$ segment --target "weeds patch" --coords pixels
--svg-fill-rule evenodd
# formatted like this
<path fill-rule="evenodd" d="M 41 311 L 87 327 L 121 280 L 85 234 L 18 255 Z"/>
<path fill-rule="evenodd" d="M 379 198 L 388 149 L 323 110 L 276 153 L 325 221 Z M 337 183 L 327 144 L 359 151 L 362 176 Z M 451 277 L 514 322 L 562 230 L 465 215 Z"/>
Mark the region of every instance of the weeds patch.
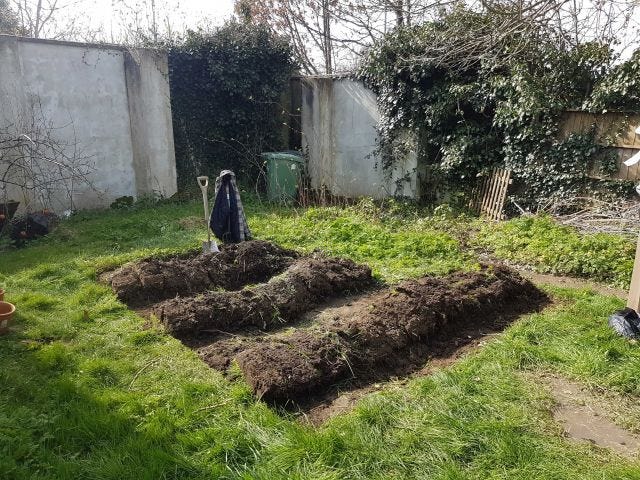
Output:
<path fill-rule="evenodd" d="M 482 224 L 474 242 L 479 246 L 485 248 L 499 258 L 533 268 L 539 272 L 589 278 L 619 287 L 628 288 L 635 254 L 635 243 L 619 235 L 605 234 L 581 234 L 571 227 L 560 226 L 549 217 L 523 217 L 496 224 Z"/>

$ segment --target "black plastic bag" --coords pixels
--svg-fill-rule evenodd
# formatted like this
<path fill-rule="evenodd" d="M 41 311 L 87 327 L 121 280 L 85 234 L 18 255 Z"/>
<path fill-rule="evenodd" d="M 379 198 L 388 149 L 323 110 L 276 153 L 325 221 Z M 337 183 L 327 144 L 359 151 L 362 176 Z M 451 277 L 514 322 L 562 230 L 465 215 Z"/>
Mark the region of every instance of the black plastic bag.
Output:
<path fill-rule="evenodd" d="M 58 217 L 52 212 L 48 210 L 30 213 L 13 219 L 10 224 L 10 236 L 17 244 L 21 244 L 26 241 L 35 239 L 46 235 L 54 229 L 58 222 Z"/>
<path fill-rule="evenodd" d="M 636 311 L 630 308 L 624 308 L 626 309 L 616 311 L 609 318 L 608 324 L 620 335 L 626 338 L 633 339 L 640 339 L 640 318 L 636 312 Z"/>

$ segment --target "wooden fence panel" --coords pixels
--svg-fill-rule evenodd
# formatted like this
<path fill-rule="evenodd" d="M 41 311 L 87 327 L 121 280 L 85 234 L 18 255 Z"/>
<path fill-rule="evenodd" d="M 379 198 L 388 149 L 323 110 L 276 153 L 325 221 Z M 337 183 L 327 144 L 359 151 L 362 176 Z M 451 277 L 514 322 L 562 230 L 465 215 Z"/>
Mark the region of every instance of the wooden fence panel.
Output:
<path fill-rule="evenodd" d="M 613 145 L 618 157 L 618 170 L 615 174 L 607 176 L 601 174 L 598 162 L 594 162 L 590 170 L 590 176 L 597 178 L 604 178 L 626 180 L 640 180 L 640 163 L 628 168 L 622 163 L 640 150 L 640 134 L 636 132 L 640 126 L 640 114 L 613 112 L 602 114 L 596 114 L 580 111 L 566 111 L 560 123 L 560 132 L 559 137 L 563 139 L 568 137 L 571 133 L 586 133 L 595 127 L 596 133 L 599 143 L 606 146 Z"/>
<path fill-rule="evenodd" d="M 511 182 L 510 178 L 511 174 L 510 170 L 495 168 L 486 175 L 479 178 L 478 183 L 472 194 L 472 198 L 470 204 L 470 208 L 480 215 L 489 219 L 498 221 L 504 218 L 503 210 L 508 188 Z"/>

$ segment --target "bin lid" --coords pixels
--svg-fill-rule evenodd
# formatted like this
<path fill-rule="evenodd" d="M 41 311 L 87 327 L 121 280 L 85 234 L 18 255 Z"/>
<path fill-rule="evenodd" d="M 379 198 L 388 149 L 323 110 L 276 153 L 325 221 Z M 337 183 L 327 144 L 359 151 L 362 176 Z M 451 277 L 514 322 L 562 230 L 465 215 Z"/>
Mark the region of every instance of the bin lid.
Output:
<path fill-rule="evenodd" d="M 261 155 L 267 160 L 283 160 L 300 163 L 304 163 L 304 159 L 301 153 L 294 151 L 285 151 L 281 152 L 263 152 Z"/>

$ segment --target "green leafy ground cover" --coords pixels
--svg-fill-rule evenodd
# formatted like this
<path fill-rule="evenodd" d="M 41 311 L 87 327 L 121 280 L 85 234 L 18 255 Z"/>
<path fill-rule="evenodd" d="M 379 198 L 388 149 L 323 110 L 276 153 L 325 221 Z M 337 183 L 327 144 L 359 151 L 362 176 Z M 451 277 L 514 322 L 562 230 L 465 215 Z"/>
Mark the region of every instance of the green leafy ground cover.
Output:
<path fill-rule="evenodd" d="M 201 363 L 193 352 L 125 308 L 96 278 L 99 271 L 139 257 L 193 249 L 204 238 L 197 221 L 201 208 L 196 202 L 81 214 L 63 223 L 56 233 L 23 249 L 0 251 L 0 281 L 19 308 L 17 325 L 12 334 L 0 338 L 0 478 L 16 479 L 61 478 L 114 479 L 210 478 L 269 479 L 427 478 L 432 479 L 624 479 L 640 478 L 640 463 L 592 446 L 567 443 L 550 414 L 551 400 L 543 385 L 529 379 L 546 370 L 635 399 L 640 393 L 640 350 L 609 332 L 604 319 L 623 302 L 585 290 L 548 289 L 559 301 L 543 313 L 526 316 L 481 349 L 451 367 L 401 385 L 393 383 L 361 400 L 355 410 L 316 428 L 254 400 L 242 379 L 227 380 Z M 369 203 L 348 209 L 316 208 L 304 211 L 249 205 L 249 221 L 256 236 L 307 251 L 317 248 L 370 263 L 379 279 L 390 282 L 409 276 L 475 268 L 476 252 L 470 245 L 543 269 L 562 256 L 549 252 L 548 234 L 558 243 L 593 249 L 602 261 L 584 266 L 591 255 L 575 255 L 570 272 L 613 281 L 628 281 L 628 263 L 631 242 L 611 237 L 592 248 L 591 239 L 556 227 L 546 218 L 490 226 L 473 219 L 408 209 L 394 203 L 382 211 Z M 619 420 L 625 426 L 640 431 L 639 416 L 623 413 Z"/>
<path fill-rule="evenodd" d="M 531 267 L 540 272 L 588 278 L 623 288 L 628 288 L 635 254 L 635 243 L 628 238 L 603 233 L 597 234 L 582 235 L 570 227 L 558 225 L 549 217 L 522 217 L 498 224 L 482 224 L 475 238 L 475 243 L 491 252 L 498 258 L 508 260 L 520 265 Z"/>

